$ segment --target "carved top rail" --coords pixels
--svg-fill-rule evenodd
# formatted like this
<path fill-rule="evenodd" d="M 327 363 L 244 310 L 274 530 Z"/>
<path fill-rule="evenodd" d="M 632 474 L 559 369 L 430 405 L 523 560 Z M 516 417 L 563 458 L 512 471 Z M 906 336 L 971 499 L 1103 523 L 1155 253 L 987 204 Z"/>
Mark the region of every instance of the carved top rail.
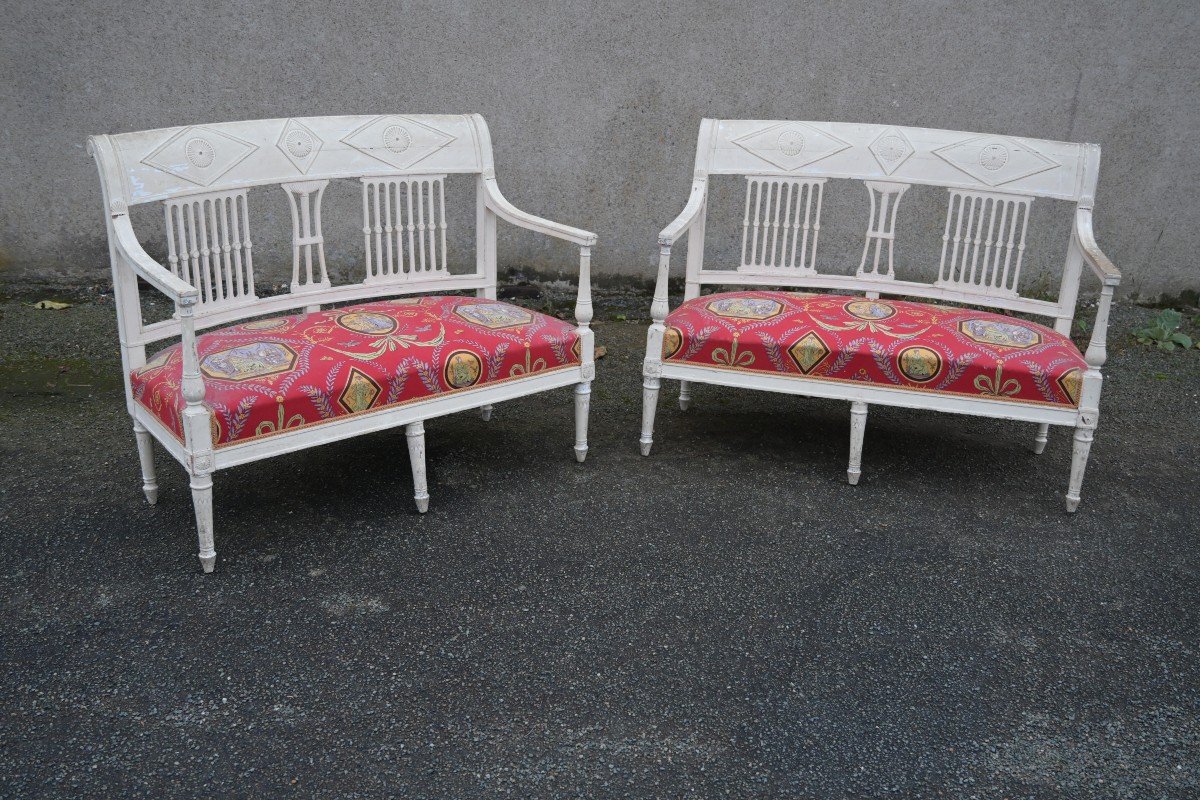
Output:
<path fill-rule="evenodd" d="M 113 198 L 134 205 L 193 193 L 240 189 L 266 184 L 378 175 L 399 175 L 415 173 L 476 173 L 491 169 L 491 148 L 486 127 L 477 115 L 393 115 L 341 116 L 256 120 L 178 127 L 106 136 L 115 158 L 109 190 Z"/>
<path fill-rule="evenodd" d="M 1099 147 L 1095 145 L 933 129 L 856 123 L 725 120 L 707 120 L 702 123 L 695 166 L 698 174 L 753 174 L 814 178 L 842 178 L 930 185 L 1070 200 L 1090 208 L 1094 197 L 1099 160 Z"/>

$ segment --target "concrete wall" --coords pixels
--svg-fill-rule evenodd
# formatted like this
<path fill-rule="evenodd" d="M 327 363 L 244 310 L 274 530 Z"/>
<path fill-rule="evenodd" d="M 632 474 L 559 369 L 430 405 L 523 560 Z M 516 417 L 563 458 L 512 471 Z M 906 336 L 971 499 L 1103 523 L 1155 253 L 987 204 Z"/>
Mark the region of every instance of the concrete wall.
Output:
<path fill-rule="evenodd" d="M 83 148 L 86 135 L 228 119 L 343 113 L 479 111 L 492 125 L 500 185 L 518 206 L 599 232 L 596 273 L 651 275 L 657 230 L 678 213 L 687 193 L 698 121 L 704 116 L 885 122 L 1096 142 L 1104 147 L 1097 211 L 1098 239 L 1127 275 L 1123 291 L 1145 297 L 1200 288 L 1196 265 L 1200 179 L 1200 15 L 1195 1 L 1129 3 L 956 1 L 787 3 L 529 2 L 518 4 L 457 0 L 423 3 L 358 0 L 246 3 L 199 0 L 142 6 L 125 0 L 5 2 L 0 58 L 0 281 L 94 281 L 107 279 L 97 179 Z M 862 188 L 841 183 L 831 233 L 822 243 L 821 264 L 858 266 L 867 200 Z M 572 270 L 572 253 L 525 235 L 507 235 L 500 250 L 503 265 Z M 346 276 L 358 255 L 353 194 L 327 197 L 330 224 L 339 232 L 330 254 Z M 1065 248 L 1064 227 L 1048 222 L 1030 242 L 1031 275 L 1058 268 Z M 936 258 L 934 196 L 911 200 L 914 217 L 934 222 L 910 226 L 912 262 Z M 282 195 L 266 211 L 256 239 L 286 264 L 282 241 L 265 227 L 287 229 Z M 733 234 L 715 236 L 710 259 L 736 258 Z"/>

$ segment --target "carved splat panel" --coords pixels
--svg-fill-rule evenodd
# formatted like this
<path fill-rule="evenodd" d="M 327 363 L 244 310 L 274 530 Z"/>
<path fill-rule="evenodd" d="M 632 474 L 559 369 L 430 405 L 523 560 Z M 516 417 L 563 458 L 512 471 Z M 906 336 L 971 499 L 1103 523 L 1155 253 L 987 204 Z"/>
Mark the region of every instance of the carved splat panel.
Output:
<path fill-rule="evenodd" d="M 226 192 L 214 192 L 164 202 L 168 250 L 168 264 L 173 273 L 199 290 L 201 306 L 210 308 L 253 299 L 255 295 L 252 254 L 247 207 L 247 190 Z"/>
<path fill-rule="evenodd" d="M 934 285 L 991 295 L 1017 296 L 1030 208 L 1033 198 L 996 193 L 950 190 L 939 274 Z"/>
<path fill-rule="evenodd" d="M 447 275 L 446 223 L 444 189 L 445 175 L 419 175 L 400 178 L 363 178 L 363 229 L 367 269 L 366 283 L 414 279 Z"/>
<path fill-rule="evenodd" d="M 117 155 L 111 196 L 132 205 L 205 191 L 229 190 L 293 181 L 318 180 L 416 172 L 442 174 L 479 172 L 491 166 L 490 145 L 482 120 L 470 115 L 381 115 L 253 120 L 119 134 L 107 137 Z"/>
<path fill-rule="evenodd" d="M 856 275 L 888 279 L 894 278 L 894 247 L 896 212 L 900 200 L 909 187 L 909 184 L 869 181 L 864 182 L 870 198 L 870 207 L 868 224 L 863 253 L 858 270 Z M 874 244 L 873 258 L 868 269 L 868 258 L 871 251 Z M 886 262 L 880 261 L 886 245 Z"/>
<path fill-rule="evenodd" d="M 291 285 L 292 292 L 329 288 L 331 284 L 326 269 L 321 219 L 322 197 L 329 180 L 286 183 L 281 186 L 288 195 L 293 224 L 293 277 Z"/>
<path fill-rule="evenodd" d="M 822 179 L 812 180 L 748 177 L 743 228 L 742 255 L 739 270 L 757 272 L 779 270 L 800 274 L 813 274 L 816 248 L 819 235 L 824 183 Z"/>

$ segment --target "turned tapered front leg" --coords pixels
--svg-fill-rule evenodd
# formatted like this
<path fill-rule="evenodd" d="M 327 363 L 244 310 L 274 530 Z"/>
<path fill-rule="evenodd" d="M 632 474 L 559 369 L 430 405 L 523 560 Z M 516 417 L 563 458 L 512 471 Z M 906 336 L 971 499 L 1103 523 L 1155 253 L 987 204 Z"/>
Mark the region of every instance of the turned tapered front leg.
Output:
<path fill-rule="evenodd" d="M 652 323 L 648 329 L 646 351 L 643 370 L 644 379 L 642 428 L 640 438 L 640 449 L 643 456 L 649 456 L 653 441 L 653 430 L 659 392 L 661 387 L 663 343 L 665 328 L 665 320 L 669 311 L 667 287 L 671 248 L 670 242 L 660 237 L 660 249 L 659 268 L 651 310 Z"/>
<path fill-rule="evenodd" d="M 653 442 L 653 431 L 659 392 L 661 384 L 660 378 L 647 375 L 644 380 L 642 425 L 640 440 L 640 448 L 642 456 L 649 456 Z"/>
<path fill-rule="evenodd" d="M 868 410 L 868 405 L 863 402 L 854 401 L 851 406 L 850 452 L 847 473 L 848 482 L 852 485 L 856 485 L 859 481 L 861 474 L 862 453 Z"/>
<path fill-rule="evenodd" d="M 211 473 L 192 475 L 190 481 L 196 521 L 198 540 L 198 555 L 204 573 L 214 572 L 216 557 L 213 527 L 213 481 Z"/>
<path fill-rule="evenodd" d="M 1098 414 L 1094 412 L 1082 412 L 1075 430 L 1073 440 L 1073 450 L 1069 486 L 1066 495 L 1066 510 L 1070 513 L 1075 513 L 1081 501 L 1081 489 L 1098 419 Z"/>
<path fill-rule="evenodd" d="M 1033 447 L 1033 453 L 1041 455 L 1044 451 L 1048 442 L 1049 424 L 1041 424 L 1038 428 Z"/>
<path fill-rule="evenodd" d="M 143 490 L 149 504 L 155 505 L 158 497 L 158 492 L 151 437 L 146 428 L 138 421 L 134 419 L 133 426 L 136 438 L 143 481 Z"/>
<path fill-rule="evenodd" d="M 414 498 L 418 511 L 423 514 L 427 512 L 429 505 L 429 495 L 427 489 L 425 454 L 424 425 L 422 421 L 417 421 L 406 425 L 406 434 L 414 487 Z"/>
<path fill-rule="evenodd" d="M 680 381 L 679 395 L 678 400 L 680 409 L 686 411 L 690 407 L 691 399 L 691 384 L 687 381 Z"/>
<path fill-rule="evenodd" d="M 188 469 L 196 520 L 200 562 L 205 573 L 211 573 L 215 569 L 216 554 L 214 545 L 213 514 L 212 506 L 214 461 L 212 434 L 212 412 L 204 403 L 206 391 L 201 372 L 195 334 L 194 301 L 177 303 L 177 313 L 181 326 L 181 349 L 182 353 L 181 392 L 186 403 L 182 416 L 185 444 L 188 455 Z"/>
<path fill-rule="evenodd" d="M 577 462 L 584 463 L 588 449 L 587 439 L 590 404 L 591 382 L 582 382 L 575 385 L 575 442 L 574 449 Z"/>

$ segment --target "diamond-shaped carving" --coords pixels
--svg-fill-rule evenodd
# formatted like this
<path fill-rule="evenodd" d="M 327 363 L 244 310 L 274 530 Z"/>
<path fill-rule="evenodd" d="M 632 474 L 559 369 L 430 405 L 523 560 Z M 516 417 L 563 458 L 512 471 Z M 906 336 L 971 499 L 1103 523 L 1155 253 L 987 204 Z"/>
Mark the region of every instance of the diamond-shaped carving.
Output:
<path fill-rule="evenodd" d="M 815 332 L 810 331 L 789 347 L 788 354 L 803 374 L 809 374 L 828 357 L 831 351 L 828 347 Z"/>
<path fill-rule="evenodd" d="M 933 151 L 935 155 L 966 174 L 990 186 L 996 186 L 1008 183 L 1061 166 L 1058 162 L 1051 160 L 1025 143 L 1015 139 L 993 136 L 982 136 L 944 146 Z"/>
<path fill-rule="evenodd" d="M 733 143 L 755 156 L 787 171 L 793 171 L 804 166 L 829 157 L 850 147 L 849 143 L 831 134 L 806 123 L 794 122 L 784 122 L 734 139 Z"/>
<path fill-rule="evenodd" d="M 340 140 L 351 147 L 382 162 L 399 169 L 408 168 L 455 141 L 457 137 L 411 118 L 393 115 L 376 117 Z"/>
<path fill-rule="evenodd" d="M 349 413 L 361 412 L 371 407 L 382 391 L 379 384 L 357 368 L 351 368 L 347 385 L 338 398 L 338 403 Z"/>
<path fill-rule="evenodd" d="M 188 127 L 174 134 L 143 159 L 143 163 L 201 186 L 208 186 L 258 149 L 255 145 L 214 129 L 202 127 Z"/>
<path fill-rule="evenodd" d="M 893 127 L 885 130 L 871 143 L 869 149 L 886 174 L 890 175 L 913 154 L 915 150 L 908 138 L 901 130 Z"/>
<path fill-rule="evenodd" d="M 286 123 L 277 142 L 277 147 L 297 169 L 302 174 L 306 174 L 319 153 L 324 142 L 310 129 L 295 119 L 289 119 Z"/>

